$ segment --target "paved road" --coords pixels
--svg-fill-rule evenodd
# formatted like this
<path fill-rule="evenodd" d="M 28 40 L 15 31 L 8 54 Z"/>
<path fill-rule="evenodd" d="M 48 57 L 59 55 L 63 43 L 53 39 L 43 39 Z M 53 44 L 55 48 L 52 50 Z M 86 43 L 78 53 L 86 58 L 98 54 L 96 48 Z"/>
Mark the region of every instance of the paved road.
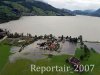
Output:
<path fill-rule="evenodd" d="M 0 39 L 0 43 L 8 37 L 6 36 L 2 39 Z"/>

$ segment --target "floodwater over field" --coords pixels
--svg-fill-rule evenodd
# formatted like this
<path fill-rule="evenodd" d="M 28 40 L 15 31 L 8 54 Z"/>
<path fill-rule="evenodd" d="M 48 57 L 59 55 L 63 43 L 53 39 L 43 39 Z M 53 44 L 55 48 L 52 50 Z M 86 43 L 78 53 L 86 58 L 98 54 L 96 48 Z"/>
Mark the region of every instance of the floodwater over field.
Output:
<path fill-rule="evenodd" d="M 96 17 L 84 16 L 27 16 L 23 17 L 19 20 L 13 21 L 6 23 L 0 24 L 0 28 L 5 28 L 11 31 L 12 32 L 25 33 L 23 34 L 31 33 L 33 35 L 40 35 L 49 34 L 53 34 L 57 36 L 59 35 L 63 35 L 68 36 L 66 35 L 76 36 L 83 35 L 84 40 L 93 41 L 100 41 L 100 18 Z"/>
<path fill-rule="evenodd" d="M 84 16 L 25 16 L 18 20 L 13 21 L 6 23 L 0 24 L 0 28 L 3 28 L 9 30 L 9 31 L 14 33 L 15 32 L 22 33 L 26 34 L 29 33 L 33 35 L 37 35 L 52 34 L 56 36 L 60 36 L 62 35 L 66 36 L 79 37 L 77 36 L 81 35 L 83 36 L 83 40 L 86 41 L 86 40 L 89 41 L 100 41 L 100 18 L 96 17 Z M 51 53 L 54 54 L 58 54 L 60 53 L 47 51 L 37 49 L 34 44 L 32 44 L 26 47 L 25 48 L 21 53 L 18 52 L 19 48 L 17 47 L 12 47 L 11 52 L 14 53 L 14 52 L 16 53 L 10 56 L 10 61 L 12 61 L 12 62 L 18 59 L 23 58 L 31 59 L 32 60 L 41 58 L 41 59 L 46 57 L 42 54 L 47 54 Z M 66 42 L 63 46 L 61 50 L 60 54 L 67 54 L 74 55 L 76 47 L 77 46 L 68 42 Z M 100 53 L 100 43 L 85 43 L 89 48 L 93 48 L 98 52 Z"/>
<path fill-rule="evenodd" d="M 66 41 L 65 43 L 60 42 L 60 48 L 56 51 L 45 50 L 38 48 L 37 42 L 38 43 L 39 43 L 43 40 L 39 40 L 27 46 L 20 52 L 18 52 L 20 48 L 21 47 L 12 47 L 10 52 L 15 54 L 10 55 L 9 60 L 11 61 L 9 62 L 14 62 L 19 59 L 29 59 L 33 61 L 35 61 L 39 59 L 43 59 L 48 57 L 46 55 L 50 54 L 55 55 L 60 55 L 64 54 L 73 55 L 75 54 L 76 44 L 71 43 Z"/>

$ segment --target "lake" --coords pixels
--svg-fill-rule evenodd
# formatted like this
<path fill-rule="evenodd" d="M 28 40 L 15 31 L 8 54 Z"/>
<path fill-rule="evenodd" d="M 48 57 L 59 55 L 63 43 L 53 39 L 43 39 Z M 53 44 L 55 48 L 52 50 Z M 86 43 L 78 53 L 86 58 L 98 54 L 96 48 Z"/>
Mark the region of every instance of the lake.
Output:
<path fill-rule="evenodd" d="M 20 19 L 19 20 L 11 21 L 7 23 L 0 24 L 0 28 L 5 28 L 9 30 L 11 32 L 15 32 L 27 34 L 27 33 L 31 33 L 33 35 L 40 35 L 49 34 L 53 34 L 57 36 L 59 35 L 72 36 L 76 37 L 80 35 L 83 35 L 84 40 L 93 41 L 100 41 L 100 18 L 98 17 L 82 16 L 26 16 L 24 17 L 23 17 Z"/>

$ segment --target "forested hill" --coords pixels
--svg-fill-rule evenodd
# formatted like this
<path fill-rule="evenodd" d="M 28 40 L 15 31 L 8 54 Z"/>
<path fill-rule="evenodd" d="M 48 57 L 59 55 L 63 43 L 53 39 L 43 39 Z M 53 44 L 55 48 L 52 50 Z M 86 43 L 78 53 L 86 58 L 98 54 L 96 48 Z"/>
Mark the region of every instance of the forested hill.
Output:
<path fill-rule="evenodd" d="M 22 16 L 32 16 L 30 15 L 35 16 L 74 16 L 74 15 L 70 10 L 66 10 L 65 12 L 65 10 L 56 8 L 46 3 L 34 0 L 0 0 L 0 23 L 6 22 L 12 20 L 14 20 L 20 18 Z"/>
<path fill-rule="evenodd" d="M 75 13 L 77 15 L 85 15 L 89 16 L 100 17 L 100 8 L 96 10 L 74 10 L 73 13 Z"/>

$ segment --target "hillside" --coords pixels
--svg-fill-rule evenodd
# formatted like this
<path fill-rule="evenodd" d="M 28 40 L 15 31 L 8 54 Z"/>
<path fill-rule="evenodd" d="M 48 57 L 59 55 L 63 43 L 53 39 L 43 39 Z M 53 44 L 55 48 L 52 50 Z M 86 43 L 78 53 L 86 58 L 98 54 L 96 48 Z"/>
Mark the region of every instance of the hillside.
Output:
<path fill-rule="evenodd" d="M 65 11 L 61 9 L 56 8 L 46 3 L 38 1 L 32 0 L 0 0 L 0 23 L 7 22 L 11 20 L 15 20 L 20 18 L 22 16 L 74 16 L 74 14 L 72 12 L 68 10 L 69 11 Z"/>
<path fill-rule="evenodd" d="M 85 15 L 89 16 L 100 17 L 100 9 L 96 9 L 98 10 L 74 10 L 73 13 L 75 13 L 77 15 Z"/>
<path fill-rule="evenodd" d="M 92 13 L 90 14 L 93 16 L 100 17 L 100 9 L 98 9 Z"/>

